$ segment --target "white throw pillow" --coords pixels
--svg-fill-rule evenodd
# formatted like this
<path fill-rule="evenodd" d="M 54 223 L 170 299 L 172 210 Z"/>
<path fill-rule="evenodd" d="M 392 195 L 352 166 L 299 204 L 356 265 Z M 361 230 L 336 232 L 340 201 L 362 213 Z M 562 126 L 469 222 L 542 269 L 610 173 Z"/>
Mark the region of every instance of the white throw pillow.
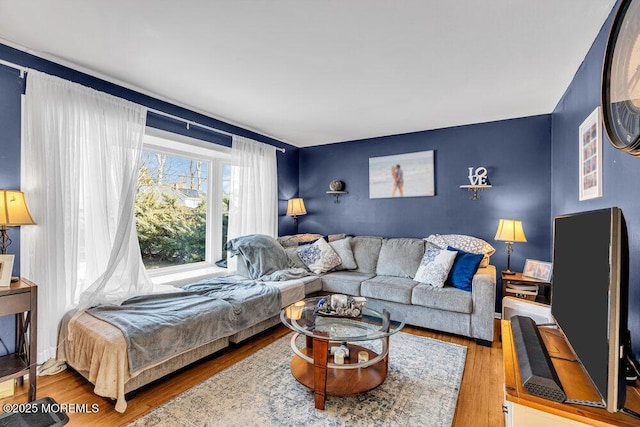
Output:
<path fill-rule="evenodd" d="M 421 283 L 429 284 L 435 287 L 442 288 L 448 276 L 458 251 L 451 251 L 430 246 L 428 246 L 422 259 L 419 267 L 415 275 L 414 280 Z"/>
<path fill-rule="evenodd" d="M 298 255 L 304 264 L 315 274 L 320 274 L 329 271 L 342 263 L 340 256 L 335 251 L 322 237 L 312 244 L 299 247 L 297 250 Z"/>

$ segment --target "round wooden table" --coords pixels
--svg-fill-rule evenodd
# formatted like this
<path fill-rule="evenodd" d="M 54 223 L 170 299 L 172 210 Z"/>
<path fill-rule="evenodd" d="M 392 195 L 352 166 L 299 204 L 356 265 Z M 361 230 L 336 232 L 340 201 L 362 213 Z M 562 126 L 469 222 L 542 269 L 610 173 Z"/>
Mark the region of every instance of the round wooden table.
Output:
<path fill-rule="evenodd" d="M 345 396 L 367 392 L 379 386 L 386 379 L 388 368 L 389 337 L 400 330 L 404 325 L 404 318 L 399 314 L 392 315 L 388 309 L 378 311 L 366 306 L 359 317 L 344 317 L 324 315 L 317 309 L 320 300 L 328 297 L 313 297 L 294 303 L 281 311 L 281 321 L 296 333 L 291 338 L 291 346 L 294 353 L 291 362 L 291 371 L 296 380 L 314 392 L 315 408 L 324 410 L 326 395 Z M 330 351 L 331 347 L 345 345 L 349 350 L 349 357 L 345 357 L 344 364 L 334 363 Z M 380 352 L 364 346 L 364 342 L 379 341 Z M 367 352 L 369 359 L 365 362 L 358 362 L 358 352 Z M 299 345 L 302 340 L 305 345 Z"/>

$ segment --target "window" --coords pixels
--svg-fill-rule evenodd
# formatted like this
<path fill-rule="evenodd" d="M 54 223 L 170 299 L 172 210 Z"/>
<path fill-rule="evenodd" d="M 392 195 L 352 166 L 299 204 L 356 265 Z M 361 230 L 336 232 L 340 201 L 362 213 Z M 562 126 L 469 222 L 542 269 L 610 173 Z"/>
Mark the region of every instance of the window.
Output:
<path fill-rule="evenodd" d="M 227 163 L 223 164 L 222 187 L 222 193 L 223 197 L 222 202 L 222 259 L 226 260 L 227 256 L 226 250 L 224 246 L 227 240 L 227 236 L 229 215 L 229 202 L 230 198 L 231 178 L 231 165 Z"/>
<path fill-rule="evenodd" d="M 138 180 L 138 186 L 135 203 L 136 226 L 144 265 L 153 277 L 188 270 L 212 268 L 215 261 L 226 257 L 223 248 L 226 238 L 230 181 L 229 148 L 152 129 L 147 129 Z"/>

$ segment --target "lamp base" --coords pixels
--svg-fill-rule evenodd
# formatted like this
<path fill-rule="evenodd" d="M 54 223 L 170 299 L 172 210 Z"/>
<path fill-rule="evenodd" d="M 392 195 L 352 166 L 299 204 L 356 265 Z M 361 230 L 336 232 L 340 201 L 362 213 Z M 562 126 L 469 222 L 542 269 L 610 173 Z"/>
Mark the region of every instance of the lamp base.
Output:
<path fill-rule="evenodd" d="M 12 276 L 11 279 L 11 283 L 18 282 L 20 279 L 20 277 L 18 276 Z"/>
<path fill-rule="evenodd" d="M 503 270 L 502 273 L 504 275 L 515 275 L 516 273 L 516 272 L 509 270 Z"/>

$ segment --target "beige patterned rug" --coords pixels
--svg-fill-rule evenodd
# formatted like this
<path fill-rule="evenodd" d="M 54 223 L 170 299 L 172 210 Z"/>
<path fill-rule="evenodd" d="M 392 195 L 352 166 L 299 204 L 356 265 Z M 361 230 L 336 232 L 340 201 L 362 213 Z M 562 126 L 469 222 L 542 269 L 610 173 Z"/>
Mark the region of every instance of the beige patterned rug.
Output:
<path fill-rule="evenodd" d="M 350 397 L 327 397 L 325 410 L 315 410 L 313 393 L 297 382 L 291 375 L 289 365 L 292 353 L 289 335 L 279 340 L 185 392 L 134 422 L 132 426 L 333 426 L 448 426 L 452 424 L 466 357 L 466 347 L 399 332 L 391 337 L 388 377 L 382 385 L 370 392 Z"/>

